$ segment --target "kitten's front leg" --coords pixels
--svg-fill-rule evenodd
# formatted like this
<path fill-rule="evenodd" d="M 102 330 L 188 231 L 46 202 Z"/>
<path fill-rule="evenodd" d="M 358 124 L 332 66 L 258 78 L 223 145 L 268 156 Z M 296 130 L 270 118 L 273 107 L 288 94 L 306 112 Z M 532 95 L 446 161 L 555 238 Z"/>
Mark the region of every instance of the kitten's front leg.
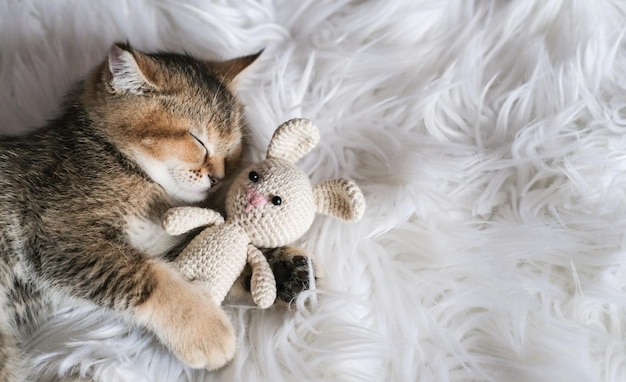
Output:
<path fill-rule="evenodd" d="M 225 313 L 212 299 L 204 287 L 186 280 L 169 264 L 160 259 L 151 259 L 127 245 L 104 243 L 93 245 L 85 248 L 83 243 L 70 243 L 68 239 L 54 254 L 40 253 L 41 257 L 38 269 L 42 277 L 62 293 L 87 300 L 116 312 L 133 322 L 149 329 L 183 362 L 194 368 L 216 369 L 226 364 L 234 355 L 236 342 L 232 325 Z M 52 248 L 47 245 L 41 248 Z M 65 254 L 60 258 L 59 253 Z"/>
<path fill-rule="evenodd" d="M 184 362 L 194 368 L 216 369 L 226 364 L 234 356 L 236 345 L 233 327 L 227 316 L 202 285 L 188 282 L 180 275 L 165 264 L 154 264 L 154 277 L 158 280 L 156 286 L 144 303 L 137 306 L 137 317 L 139 322 L 150 328 L 165 345 Z"/>

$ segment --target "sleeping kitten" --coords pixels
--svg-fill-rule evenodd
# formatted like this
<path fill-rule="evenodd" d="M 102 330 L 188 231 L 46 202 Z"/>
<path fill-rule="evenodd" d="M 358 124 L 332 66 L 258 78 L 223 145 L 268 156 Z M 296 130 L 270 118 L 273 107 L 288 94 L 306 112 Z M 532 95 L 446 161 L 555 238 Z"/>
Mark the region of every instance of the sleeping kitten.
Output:
<path fill-rule="evenodd" d="M 112 45 L 106 60 L 94 69 L 68 96 L 61 116 L 42 129 L 23 137 L 0 137 L 0 381 L 21 381 L 28 374 L 21 362 L 20 347 L 30 333 L 60 301 L 74 300 L 89 301 L 133 323 L 149 328 L 174 354 L 191 367 L 215 369 L 222 366 L 234 356 L 235 340 L 231 324 L 219 306 L 215 305 L 202 287 L 185 280 L 163 259 L 181 247 L 180 238 L 169 237 L 161 230 L 160 217 L 169 207 L 202 202 L 238 163 L 242 149 L 243 124 L 242 107 L 233 92 L 234 78 L 259 56 L 254 55 L 223 62 L 207 62 L 176 54 L 144 54 L 124 44 Z M 282 299 L 291 299 L 306 286 L 308 267 L 303 253 L 294 249 L 279 249 L 271 253 Z M 235 294 L 240 297 L 242 288 L 240 284 Z"/>

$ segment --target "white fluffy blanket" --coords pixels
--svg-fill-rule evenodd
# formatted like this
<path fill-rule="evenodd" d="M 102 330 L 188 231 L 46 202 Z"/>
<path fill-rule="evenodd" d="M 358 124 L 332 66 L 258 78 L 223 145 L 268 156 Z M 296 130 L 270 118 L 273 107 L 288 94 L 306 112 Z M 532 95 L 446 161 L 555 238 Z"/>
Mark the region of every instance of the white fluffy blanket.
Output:
<path fill-rule="evenodd" d="M 232 315 L 238 329 L 238 352 L 233 363 L 216 373 L 187 370 L 147 333 L 131 328 L 87 308 L 60 312 L 32 339 L 31 354 L 44 382 L 73 369 L 103 381 L 626 381 L 626 55 L 625 46 L 626 4 L 620 0 L 490 0 L 290 1 L 286 0 L 142 1 L 5 0 L 0 5 L 0 125 L 4 132 L 19 132 L 42 124 L 54 111 L 65 89 L 105 55 L 111 41 L 127 39 L 140 49 L 184 51 L 206 58 L 228 58 L 265 49 L 261 59 L 247 74 L 240 86 L 251 128 L 251 139 L 257 158 L 264 149 L 274 128 L 289 117 L 310 117 L 321 128 L 322 142 L 301 164 L 315 180 L 336 176 L 352 177 L 362 186 L 369 204 L 365 219 L 356 225 L 320 217 L 300 244 L 316 255 L 326 274 L 325 290 L 303 295 L 290 310 L 233 308 Z"/>

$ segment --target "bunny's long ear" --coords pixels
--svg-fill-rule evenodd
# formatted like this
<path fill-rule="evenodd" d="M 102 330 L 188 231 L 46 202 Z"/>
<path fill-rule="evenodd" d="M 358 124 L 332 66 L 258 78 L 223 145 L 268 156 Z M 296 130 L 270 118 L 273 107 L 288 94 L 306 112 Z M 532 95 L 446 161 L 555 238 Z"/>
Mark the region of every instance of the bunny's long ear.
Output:
<path fill-rule="evenodd" d="M 365 210 L 365 202 L 364 197 L 360 189 L 353 181 L 346 179 L 335 179 L 325 181 L 315 186 L 313 190 L 317 208 L 317 212 L 327 215 L 334 216 L 350 222 L 355 222 L 361 219 Z"/>
<path fill-rule="evenodd" d="M 302 119 L 292 119 L 280 125 L 274 133 L 269 145 L 267 152 L 267 159 L 283 159 L 293 163 L 297 162 L 300 158 L 309 152 L 315 147 L 319 140 L 319 131 L 315 125 L 309 120 L 300 118 Z"/>

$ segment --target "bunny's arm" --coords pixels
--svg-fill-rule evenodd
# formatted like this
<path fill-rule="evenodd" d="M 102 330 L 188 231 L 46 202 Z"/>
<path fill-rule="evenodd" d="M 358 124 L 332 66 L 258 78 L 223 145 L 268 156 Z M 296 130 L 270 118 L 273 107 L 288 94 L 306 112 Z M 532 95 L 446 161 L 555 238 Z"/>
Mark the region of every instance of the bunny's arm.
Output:
<path fill-rule="evenodd" d="M 166 232 L 171 235 L 178 235 L 186 233 L 196 228 L 213 225 L 219 225 L 225 222 L 224 221 L 223 217 L 216 211 L 209 209 L 197 207 L 176 207 L 168 210 L 162 219 L 162 225 Z"/>
<path fill-rule="evenodd" d="M 247 260 L 252 269 L 252 274 L 250 284 L 250 288 L 253 300 L 257 306 L 263 309 L 271 306 L 276 299 L 276 284 L 273 272 L 265 257 L 262 252 L 252 245 L 248 245 Z"/>

